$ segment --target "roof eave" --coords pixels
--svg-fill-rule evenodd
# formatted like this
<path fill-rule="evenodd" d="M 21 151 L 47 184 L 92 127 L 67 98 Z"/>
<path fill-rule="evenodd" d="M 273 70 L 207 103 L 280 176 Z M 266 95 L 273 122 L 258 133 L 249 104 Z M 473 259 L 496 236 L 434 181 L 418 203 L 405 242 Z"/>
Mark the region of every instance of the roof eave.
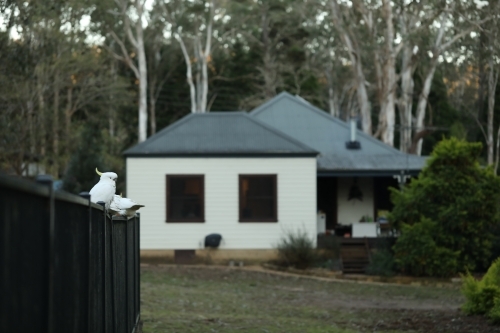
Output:
<path fill-rule="evenodd" d="M 376 170 L 378 169 L 353 169 L 349 170 L 343 169 L 342 170 L 336 169 L 329 170 L 323 169 L 318 169 L 317 174 L 318 177 L 390 177 L 398 175 L 403 171 L 405 175 L 417 176 L 421 171 L 421 169 L 384 169 Z"/>
<path fill-rule="evenodd" d="M 170 158 L 174 157 L 179 158 L 207 157 L 215 158 L 234 157 L 273 157 L 281 157 L 285 158 L 296 157 L 315 157 L 320 153 L 316 152 L 295 152 L 291 153 L 287 152 L 275 152 L 267 153 L 263 152 L 247 153 L 241 153 L 236 152 L 232 153 L 122 153 L 127 158 Z"/>

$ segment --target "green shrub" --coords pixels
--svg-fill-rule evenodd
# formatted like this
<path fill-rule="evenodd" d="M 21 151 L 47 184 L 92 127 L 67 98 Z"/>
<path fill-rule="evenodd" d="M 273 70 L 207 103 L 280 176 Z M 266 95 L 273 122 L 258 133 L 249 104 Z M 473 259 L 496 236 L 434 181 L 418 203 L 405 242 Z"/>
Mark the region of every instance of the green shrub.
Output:
<path fill-rule="evenodd" d="M 340 243 L 339 238 L 331 235 L 326 235 L 322 236 L 318 236 L 317 251 L 316 249 L 317 257 L 317 261 L 315 265 L 316 267 L 329 269 L 332 270 L 340 270 Z"/>
<path fill-rule="evenodd" d="M 481 281 L 483 284 L 488 285 L 494 285 L 500 287 L 500 258 L 497 258 L 491 265 Z"/>
<path fill-rule="evenodd" d="M 299 269 L 305 269 L 311 267 L 317 262 L 318 256 L 314 244 L 314 240 L 308 236 L 308 234 L 304 231 L 298 230 L 297 232 L 287 231 L 280 241 L 277 246 L 279 261 L 280 264 L 286 266 L 292 266 Z"/>
<path fill-rule="evenodd" d="M 493 307 L 490 310 L 488 314 L 488 316 L 492 322 L 492 323 L 496 324 L 500 324 L 500 297 L 496 297 L 498 298 L 495 298 Z"/>
<path fill-rule="evenodd" d="M 459 253 L 458 251 L 452 251 L 443 247 L 438 246 L 432 237 L 436 228 L 436 223 L 423 217 L 422 220 L 414 225 L 403 224 L 401 227 L 401 235 L 397 240 L 393 248 L 395 254 L 394 258 L 397 268 L 404 273 L 416 276 L 425 276 L 446 277 L 454 275 L 458 271 L 457 260 Z"/>
<path fill-rule="evenodd" d="M 462 293 L 465 297 L 466 301 L 462 306 L 462 310 L 467 314 L 472 315 L 480 314 L 481 315 L 487 315 L 493 323 L 500 323 L 500 259 L 497 259 L 490 267 L 482 280 L 478 281 L 469 273 L 463 276 Z"/>
<path fill-rule="evenodd" d="M 379 249 L 374 252 L 372 256 L 372 260 L 366 269 L 366 273 L 369 275 L 385 276 L 387 277 L 395 275 L 395 267 L 394 258 L 392 252 L 388 249 Z"/>
<path fill-rule="evenodd" d="M 490 167 L 484 168 L 479 165 L 478 161 L 482 148 L 481 143 L 469 143 L 455 138 L 451 138 L 438 143 L 421 174 L 401 191 L 392 188 L 392 199 L 394 207 L 389 216 L 390 221 L 396 228 L 401 229 L 403 224 L 415 225 L 421 222 L 423 216 L 435 222 L 434 230 L 430 237 L 432 241 L 427 236 L 415 245 L 426 246 L 433 243 L 449 259 L 445 263 L 449 268 L 453 267 L 454 252 L 458 251 L 457 266 L 460 272 L 484 269 L 490 265 L 493 239 L 492 228 L 500 224 L 500 178 L 495 175 Z M 434 251 L 420 249 L 421 254 Z"/>
<path fill-rule="evenodd" d="M 500 287 L 489 285 L 491 286 L 480 284 L 475 292 L 470 295 L 463 307 L 464 312 L 468 314 L 488 314 L 493 307 L 495 301 L 500 295 Z"/>

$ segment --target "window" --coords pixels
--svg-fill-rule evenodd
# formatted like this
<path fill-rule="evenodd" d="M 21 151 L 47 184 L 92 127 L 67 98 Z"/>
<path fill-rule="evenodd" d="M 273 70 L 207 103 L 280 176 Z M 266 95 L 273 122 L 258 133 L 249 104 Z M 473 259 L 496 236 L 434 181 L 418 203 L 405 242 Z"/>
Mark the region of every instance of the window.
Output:
<path fill-rule="evenodd" d="M 240 222 L 277 222 L 277 179 L 276 175 L 239 175 L 239 193 L 240 197 L 239 214 L 239 218 Z"/>
<path fill-rule="evenodd" d="M 204 175 L 167 175 L 166 181 L 167 185 L 167 222 L 204 222 Z"/>

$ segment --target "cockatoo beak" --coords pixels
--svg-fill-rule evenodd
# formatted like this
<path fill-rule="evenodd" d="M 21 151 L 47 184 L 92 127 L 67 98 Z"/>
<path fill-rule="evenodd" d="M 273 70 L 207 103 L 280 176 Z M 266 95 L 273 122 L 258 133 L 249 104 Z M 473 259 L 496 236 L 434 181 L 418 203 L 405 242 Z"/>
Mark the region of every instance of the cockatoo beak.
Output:
<path fill-rule="evenodd" d="M 96 173 L 100 176 L 102 176 L 102 173 L 98 171 L 97 166 L 96 169 Z"/>

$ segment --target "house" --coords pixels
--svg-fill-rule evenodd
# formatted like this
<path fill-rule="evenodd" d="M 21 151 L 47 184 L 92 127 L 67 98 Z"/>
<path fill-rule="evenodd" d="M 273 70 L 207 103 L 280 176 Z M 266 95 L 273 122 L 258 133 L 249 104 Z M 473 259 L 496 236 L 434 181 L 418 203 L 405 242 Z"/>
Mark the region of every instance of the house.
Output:
<path fill-rule="evenodd" d="M 407 154 L 387 145 L 358 129 L 354 121 L 349 124 L 315 107 L 303 99 L 284 92 L 252 111 L 251 116 L 289 135 L 320 152 L 317 159 L 317 208 L 326 214 L 326 229 L 352 233 L 352 237 L 376 237 L 376 224 L 359 224 L 363 217 L 376 220 L 379 214 L 391 209 L 390 194 L 389 187 L 397 187 L 411 176 L 416 176 L 425 165 L 426 157 Z"/>
<path fill-rule="evenodd" d="M 221 234 L 222 240 L 219 249 L 232 251 L 216 251 L 217 255 L 249 259 L 274 254 L 273 248 L 285 232 L 301 229 L 311 235 L 316 235 L 316 158 L 318 152 L 297 140 L 269 126 L 244 112 L 211 112 L 203 114 L 191 114 L 164 129 L 144 142 L 125 151 L 127 175 L 127 195 L 146 205 L 146 209 L 141 210 L 141 256 L 193 255 L 194 250 L 203 253 L 205 237 L 214 233 Z"/>
<path fill-rule="evenodd" d="M 408 176 L 417 175 L 425 163 L 425 158 L 403 153 L 358 130 L 354 122 L 350 124 L 333 117 L 302 99 L 286 93 L 282 93 L 251 112 L 213 112 L 202 114 L 191 114 L 164 129 L 144 142 L 125 151 L 127 174 L 127 195 L 147 205 L 141 213 L 141 243 L 142 255 L 166 256 L 209 252 L 205 250 L 205 236 L 215 233 L 223 237 L 216 255 L 220 258 L 256 258 L 274 254 L 273 248 L 286 231 L 303 230 L 312 236 L 325 231 L 340 234 L 348 233 L 355 237 L 376 237 L 376 223 L 359 223 L 363 219 L 374 219 L 391 208 L 388 186 L 398 187 L 397 177 L 402 181 Z M 318 210 L 326 220 L 318 220 Z"/>

